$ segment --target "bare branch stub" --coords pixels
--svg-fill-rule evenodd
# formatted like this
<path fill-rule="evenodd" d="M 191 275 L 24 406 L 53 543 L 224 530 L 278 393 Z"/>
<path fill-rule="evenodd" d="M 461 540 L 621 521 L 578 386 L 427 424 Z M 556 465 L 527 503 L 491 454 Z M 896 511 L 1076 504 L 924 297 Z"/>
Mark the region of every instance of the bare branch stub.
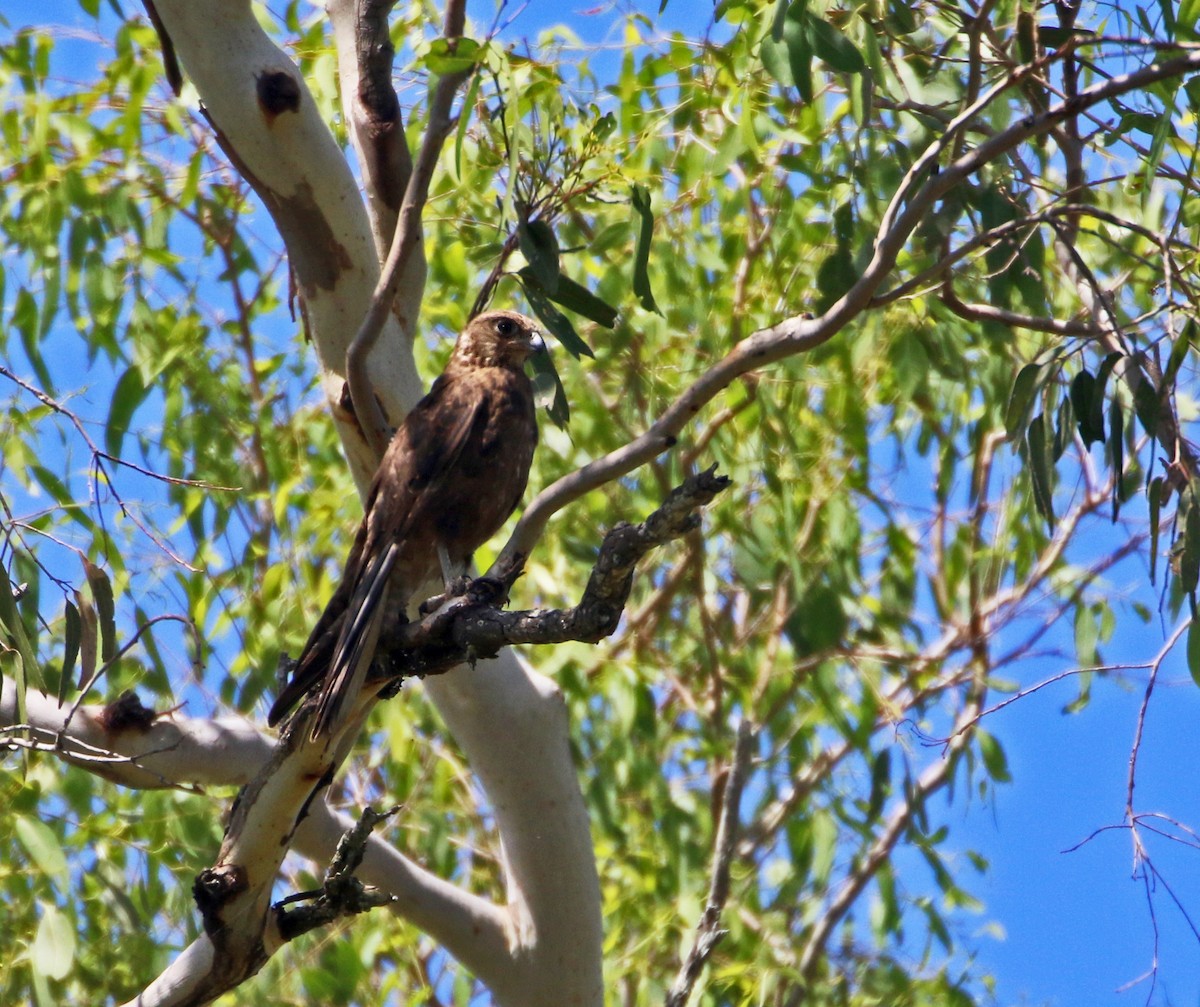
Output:
<path fill-rule="evenodd" d="M 334 856 L 326 872 L 321 891 L 294 895 L 272 906 L 281 938 L 289 940 L 346 916 L 358 914 L 396 901 L 395 897 L 372 886 L 363 884 L 354 875 L 362 861 L 368 839 L 376 826 L 385 821 L 399 810 L 399 805 L 378 813 L 371 807 L 364 808 L 360 819 L 340 840 Z M 287 904 L 312 897 L 310 905 L 288 911 Z"/>
<path fill-rule="evenodd" d="M 640 524 L 619 523 L 606 534 L 582 598 L 574 608 L 508 612 L 498 609 L 524 566 L 520 559 L 502 559 L 483 577 L 464 586 L 456 596 L 443 600 L 439 608 L 421 621 L 401 625 L 379 645 L 379 672 L 390 682 L 382 694 L 393 695 L 402 678 L 442 673 L 465 661 L 495 655 L 502 647 L 513 644 L 550 644 L 570 641 L 597 642 L 615 631 L 629 596 L 636 564 L 652 549 L 684 534 L 699 522 L 698 511 L 731 484 L 729 478 L 715 474 L 715 466 L 689 478 L 669 494 L 664 503 Z"/>

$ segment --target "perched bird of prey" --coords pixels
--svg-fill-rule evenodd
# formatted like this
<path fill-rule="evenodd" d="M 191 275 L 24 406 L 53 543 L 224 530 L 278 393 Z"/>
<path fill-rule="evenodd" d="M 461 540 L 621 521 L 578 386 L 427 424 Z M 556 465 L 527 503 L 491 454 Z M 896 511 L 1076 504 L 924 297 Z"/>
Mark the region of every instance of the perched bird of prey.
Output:
<path fill-rule="evenodd" d="M 544 348 L 534 321 L 511 311 L 493 311 L 474 317 L 458 338 L 446 369 L 395 432 L 370 488 L 363 519 L 350 552 L 342 580 L 309 637 L 289 682 L 272 706 L 268 720 L 274 726 L 308 693 L 319 692 L 311 736 L 318 738 L 338 726 L 363 687 L 383 627 L 402 618 L 413 593 L 440 571 L 445 581 L 464 574 L 474 550 L 494 534 L 517 506 L 524 492 L 537 439 L 534 393 L 522 366 L 530 354 Z"/>

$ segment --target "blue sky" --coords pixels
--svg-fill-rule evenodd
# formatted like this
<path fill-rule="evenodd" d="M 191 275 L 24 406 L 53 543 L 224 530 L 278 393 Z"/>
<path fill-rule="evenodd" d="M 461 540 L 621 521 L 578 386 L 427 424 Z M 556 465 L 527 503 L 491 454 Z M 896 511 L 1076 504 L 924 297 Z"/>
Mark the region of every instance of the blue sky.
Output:
<path fill-rule="evenodd" d="M 1072 679 L 1049 687 L 989 717 L 986 727 L 1004 743 L 1014 780 L 984 801 L 959 793 L 945 811 L 955 848 L 977 850 L 991 862 L 990 871 L 981 877 L 968 873 L 965 886 L 986 903 L 982 915 L 962 919 L 959 936 L 976 955 L 977 970 L 995 975 L 999 1004 L 1051 1004 L 1057 1007 L 1140 1007 L 1149 1000 L 1149 982 L 1116 992 L 1149 971 L 1156 951 L 1152 920 L 1157 921 L 1159 976 L 1150 1004 L 1200 1004 L 1200 945 L 1166 888 L 1200 921 L 1200 882 L 1195 849 L 1164 839 L 1155 840 L 1150 850 L 1167 883 L 1157 883 L 1150 904 L 1143 883 L 1130 877 L 1133 861 L 1129 832 L 1106 831 L 1068 853 L 1099 829 L 1122 822 L 1129 757 L 1146 678 L 1140 673 L 1096 683 L 1090 705 L 1076 715 L 1061 712 L 1078 691 Z M 1137 810 L 1158 812 L 1183 822 L 1200 823 L 1200 745 L 1196 744 L 1200 696 L 1187 671 L 1181 646 L 1165 661 L 1147 717 L 1138 773 Z M 639 5 L 531 0 L 505 8 L 515 15 L 501 37 L 534 39 L 548 25 L 566 22 L 588 46 L 619 43 L 621 14 Z M 1144 661 L 1153 655 L 1173 627 L 1139 623 L 1125 613 L 1117 640 L 1103 649 L 1109 663 Z M 94 30 L 74 3 L 6 0 L 3 13 L 12 25 L 54 23 Z M 670 0 L 661 24 L 693 36 L 704 33 L 712 13 L 706 0 Z M 1114 590 L 1157 610 L 1159 600 L 1139 562 L 1129 561 L 1111 573 Z M 1021 680 L 1027 684 L 1071 665 L 1046 661 L 1021 669 Z M 78 39 L 64 49 L 85 65 L 74 76 L 87 76 L 88 42 Z M 480 24 L 492 23 L 492 0 L 472 0 L 470 11 Z M 1065 654 L 1073 650 L 1067 626 L 1054 642 Z M 1003 940 L 985 930 L 989 921 L 1000 924 Z M 658 0 L 640 4 L 649 15 L 657 15 Z M 592 69 L 602 73 L 604 61 L 591 54 Z"/>

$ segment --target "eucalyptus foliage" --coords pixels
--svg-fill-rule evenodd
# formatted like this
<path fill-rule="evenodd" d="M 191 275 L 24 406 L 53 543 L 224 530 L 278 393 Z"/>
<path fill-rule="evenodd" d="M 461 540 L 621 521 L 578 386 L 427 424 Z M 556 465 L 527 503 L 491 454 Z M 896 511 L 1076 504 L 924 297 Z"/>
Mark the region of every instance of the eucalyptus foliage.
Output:
<path fill-rule="evenodd" d="M 1100 665 L 1103 644 L 1151 615 L 1109 603 L 1102 576 L 1123 555 L 1143 556 L 1169 622 L 1189 608 L 1200 570 L 1200 503 L 1186 425 L 1193 414 L 1197 89 L 1179 76 L 1111 97 L 1004 151 L 930 206 L 873 298 L 828 342 L 733 380 L 658 460 L 576 502 L 551 524 L 513 598 L 518 607 L 569 605 L 579 594 L 604 529 L 648 514 L 683 476 L 715 462 L 734 484 L 690 537 L 642 572 L 620 631 L 598 648 L 571 643 L 526 655 L 564 691 L 606 899 L 606 974 L 613 1003 L 661 1003 L 704 906 L 715 825 L 739 719 L 759 729 L 724 929 L 697 998 L 702 1004 L 971 1004 L 986 994 L 960 926 L 981 909 L 971 891 L 988 851 L 964 851 L 938 793 L 984 793 L 1010 778 L 1004 751 L 978 716 L 1027 678 L 1021 663 L 1054 624 L 1073 627 L 1080 669 Z M 156 33 L 135 9 L 81 2 L 83 30 L 8 25 L 0 39 L 0 293 L 1 668 L 15 685 L 98 702 L 133 688 L 147 706 L 262 717 L 281 653 L 296 653 L 334 584 L 359 514 L 290 293 L 283 245 L 246 183 L 221 155 L 189 89 L 177 100 L 165 85 Z M 1196 32 L 1168 3 L 1118 11 L 998 2 L 977 20 L 970 5 L 722 0 L 702 38 L 660 32 L 657 3 L 625 18 L 616 48 L 591 51 L 559 27 L 526 44 L 474 24 L 476 64 L 425 215 L 430 271 L 421 320 L 421 368 L 434 376 L 485 281 L 496 303 L 536 311 L 562 348 L 538 383 L 549 411 L 532 481 L 535 489 L 632 439 L 741 339 L 790 317 L 829 312 L 865 272 L 905 174 L 971 105 L 940 166 L 1097 83 L 1170 56 Z M 0 782 L 0 931 L 9 936 L 0 1002 L 86 1002 L 133 997 L 197 931 L 190 884 L 220 843 L 223 792 L 131 791 L 41 752 L 12 753 Z M 486 894 L 497 891 L 499 848 L 470 779 L 418 688 L 406 688 L 374 720 L 341 790 L 347 804 L 403 802 L 402 847 L 438 874 Z M 379 913 L 308 941 L 294 969 L 278 958 L 237 994 L 237 1003 L 472 1003 L 479 987 L 412 927 Z M 269 17 L 337 131 L 336 72 L 322 12 L 294 3 Z M 401 103 L 419 125 L 430 75 L 447 71 L 426 4 L 393 12 Z"/>

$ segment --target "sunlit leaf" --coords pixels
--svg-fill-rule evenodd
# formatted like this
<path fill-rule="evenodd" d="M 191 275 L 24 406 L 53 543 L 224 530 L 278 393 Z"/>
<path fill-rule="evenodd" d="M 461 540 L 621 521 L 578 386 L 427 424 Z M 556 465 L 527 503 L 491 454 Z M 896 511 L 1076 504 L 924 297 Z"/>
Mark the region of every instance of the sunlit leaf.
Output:
<path fill-rule="evenodd" d="M 42 821 L 23 815 L 18 815 L 12 820 L 15 832 L 22 845 L 40 871 L 51 877 L 58 883 L 65 883 L 70 879 L 67 861 L 58 838 L 50 827 Z"/>
<path fill-rule="evenodd" d="M 70 920 L 65 914 L 52 904 L 44 904 L 42 914 L 30 951 L 30 959 L 36 972 L 50 979 L 61 980 L 69 973 L 74 963 L 76 945 L 74 929 Z"/>
<path fill-rule="evenodd" d="M 424 59 L 425 64 L 433 74 L 444 75 L 469 71 L 477 65 L 483 57 L 485 49 L 477 42 L 469 38 L 461 37 L 452 41 L 444 38 L 435 39 L 430 44 Z"/>

